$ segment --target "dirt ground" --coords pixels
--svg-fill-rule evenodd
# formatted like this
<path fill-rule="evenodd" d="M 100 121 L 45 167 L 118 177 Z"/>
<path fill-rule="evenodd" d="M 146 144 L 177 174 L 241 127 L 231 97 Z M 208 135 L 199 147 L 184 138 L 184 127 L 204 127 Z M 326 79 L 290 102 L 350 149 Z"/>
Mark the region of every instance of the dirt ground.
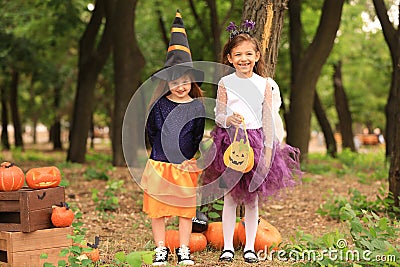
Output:
<path fill-rule="evenodd" d="M 142 200 L 142 191 L 134 181 L 126 168 L 117 168 L 107 174 L 114 179 L 122 179 L 124 183 L 123 190 L 118 195 L 120 207 L 116 212 L 110 213 L 111 217 L 103 216 L 96 209 L 96 204 L 92 199 L 91 190 L 95 188 L 102 192 L 106 189 L 106 181 L 86 181 L 83 177 L 83 169 L 74 169 L 65 171 L 65 175 L 71 184 L 66 188 L 67 201 L 76 205 L 83 214 L 84 227 L 88 229 L 87 234 L 89 242 L 93 242 L 96 235 L 100 236 L 100 249 L 102 261 L 109 262 L 117 251 L 123 251 L 127 254 L 134 251 L 151 250 L 154 245 L 151 232 L 150 221 L 141 210 Z M 365 195 L 375 198 L 382 182 L 378 181 L 371 184 L 359 184 L 357 177 L 322 176 L 305 173 L 303 183 L 292 190 L 282 200 L 275 200 L 260 204 L 260 216 L 272 224 L 280 231 L 284 243 L 290 242 L 291 238 L 300 230 L 317 237 L 337 229 L 346 229 L 346 225 L 316 213 L 317 209 L 333 194 L 347 196 L 350 188 L 355 188 Z M 241 251 L 236 252 L 234 263 L 223 264 L 218 262 L 219 251 L 208 248 L 204 251 L 192 253 L 197 266 L 246 266 L 243 260 Z M 251 266 L 291 266 L 287 263 L 274 261 L 272 262 L 261 262 Z M 172 225 L 175 221 L 171 220 L 168 224 Z"/>

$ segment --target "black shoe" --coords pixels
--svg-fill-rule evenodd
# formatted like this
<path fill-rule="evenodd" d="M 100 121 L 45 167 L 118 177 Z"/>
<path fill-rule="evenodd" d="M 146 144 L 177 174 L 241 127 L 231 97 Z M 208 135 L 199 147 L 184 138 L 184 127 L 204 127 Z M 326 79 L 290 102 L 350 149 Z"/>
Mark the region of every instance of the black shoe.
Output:
<path fill-rule="evenodd" d="M 167 247 L 161 246 L 163 247 L 157 247 L 155 250 L 156 254 L 155 254 L 152 266 L 166 266 L 168 261 L 169 250 Z"/>
<path fill-rule="evenodd" d="M 256 263 L 260 260 L 258 260 L 258 256 L 256 254 L 253 250 L 246 250 L 248 251 L 244 251 L 243 258 L 244 256 L 244 261 L 247 263 Z"/>
<path fill-rule="evenodd" d="M 219 258 L 219 261 L 223 261 L 232 262 L 234 258 L 234 251 L 230 250 L 223 250 Z"/>
<path fill-rule="evenodd" d="M 188 246 L 182 245 L 182 246 L 176 249 L 176 253 L 178 260 L 178 265 L 194 265 L 194 261 L 190 259 L 190 250 Z"/>

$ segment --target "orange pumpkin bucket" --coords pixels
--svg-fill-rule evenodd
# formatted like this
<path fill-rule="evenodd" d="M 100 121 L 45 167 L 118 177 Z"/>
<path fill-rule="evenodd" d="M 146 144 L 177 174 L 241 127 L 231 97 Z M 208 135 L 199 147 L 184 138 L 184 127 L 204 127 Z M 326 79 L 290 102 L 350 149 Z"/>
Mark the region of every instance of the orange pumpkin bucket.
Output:
<path fill-rule="evenodd" d="M 249 172 L 253 168 L 254 164 L 254 153 L 253 149 L 250 145 L 248 136 L 245 125 L 244 120 L 242 120 L 243 128 L 245 135 L 245 140 L 240 138 L 240 142 L 236 140 L 237 138 L 239 127 L 237 127 L 235 133 L 233 141 L 229 146 L 224 153 L 223 161 L 226 166 L 234 170 L 245 173 Z"/>

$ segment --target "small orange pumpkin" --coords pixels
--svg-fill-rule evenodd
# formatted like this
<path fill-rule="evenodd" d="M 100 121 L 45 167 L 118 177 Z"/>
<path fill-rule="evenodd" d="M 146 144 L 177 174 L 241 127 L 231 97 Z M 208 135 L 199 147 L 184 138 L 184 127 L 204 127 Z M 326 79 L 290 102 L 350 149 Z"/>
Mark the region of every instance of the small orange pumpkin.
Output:
<path fill-rule="evenodd" d="M 223 249 L 224 245 L 223 231 L 222 222 L 213 222 L 209 223 L 208 228 L 204 233 L 207 239 L 208 244 L 212 247 L 219 250 Z M 235 226 L 233 241 L 233 244 L 235 248 L 239 247 L 240 245 L 239 235 L 238 234 L 239 222 L 237 222 Z"/>
<path fill-rule="evenodd" d="M 267 249 L 271 248 L 275 250 L 278 249 L 278 245 L 282 242 L 282 238 L 280 232 L 272 225 L 262 218 L 260 218 L 257 230 L 255 243 L 254 246 L 256 252 L 261 250 L 265 251 Z M 244 246 L 246 239 L 244 217 L 239 224 L 238 233 L 240 241 Z"/>
<path fill-rule="evenodd" d="M 98 246 L 99 246 L 100 237 L 99 236 L 95 236 L 95 243 L 93 244 L 87 243 L 87 246 L 91 248 L 92 248 L 92 250 L 88 252 L 84 252 L 85 255 L 94 262 L 96 262 L 100 260 L 100 255 Z"/>
<path fill-rule="evenodd" d="M 193 252 L 201 251 L 205 249 L 207 245 L 207 240 L 204 234 L 200 233 L 191 233 L 190 237 L 189 246 L 190 251 Z M 179 235 L 179 231 L 170 229 L 165 232 L 165 246 L 169 248 L 173 252 L 176 248 L 180 247 Z"/>
<path fill-rule="evenodd" d="M 0 168 L 0 191 L 16 191 L 22 188 L 24 184 L 25 176 L 22 170 L 13 163 L 7 162 L 2 162 Z"/>
<path fill-rule="evenodd" d="M 72 210 L 70 209 L 69 208 L 67 203 L 63 202 L 61 207 L 57 206 L 52 206 L 51 223 L 56 227 L 67 227 L 71 226 L 74 218 L 74 214 Z"/>
<path fill-rule="evenodd" d="M 29 170 L 26 174 L 26 181 L 29 187 L 33 189 L 40 189 L 56 187 L 60 184 L 61 180 L 61 174 L 58 168 L 54 166 L 50 166 L 48 167 L 43 167 L 33 168 Z"/>

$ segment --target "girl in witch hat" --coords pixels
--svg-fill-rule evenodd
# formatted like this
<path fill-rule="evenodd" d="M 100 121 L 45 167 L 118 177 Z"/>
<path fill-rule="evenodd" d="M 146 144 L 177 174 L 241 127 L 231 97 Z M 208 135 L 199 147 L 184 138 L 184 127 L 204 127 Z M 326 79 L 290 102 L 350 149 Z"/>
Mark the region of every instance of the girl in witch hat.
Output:
<path fill-rule="evenodd" d="M 141 184 L 144 190 L 143 210 L 151 218 L 153 235 L 156 246 L 153 266 L 166 266 L 168 261 L 169 250 L 165 245 L 165 218 L 177 215 L 179 219 L 179 233 L 180 247 L 176 249 L 177 260 L 179 265 L 193 265 L 194 263 L 190 256 L 189 241 L 192 230 L 192 218 L 196 216 L 196 193 L 197 181 L 200 171 L 196 166 L 194 156 L 198 150 L 200 142 L 203 136 L 205 120 L 205 109 L 203 103 L 199 99 L 202 95 L 202 91 L 199 87 L 204 79 L 204 72 L 193 68 L 191 54 L 181 14 L 178 10 L 171 29 L 171 37 L 164 68 L 153 74 L 152 78 L 159 79 L 159 84 L 150 106 L 150 110 L 146 124 L 147 135 L 151 146 L 151 153 L 142 176 Z"/>

